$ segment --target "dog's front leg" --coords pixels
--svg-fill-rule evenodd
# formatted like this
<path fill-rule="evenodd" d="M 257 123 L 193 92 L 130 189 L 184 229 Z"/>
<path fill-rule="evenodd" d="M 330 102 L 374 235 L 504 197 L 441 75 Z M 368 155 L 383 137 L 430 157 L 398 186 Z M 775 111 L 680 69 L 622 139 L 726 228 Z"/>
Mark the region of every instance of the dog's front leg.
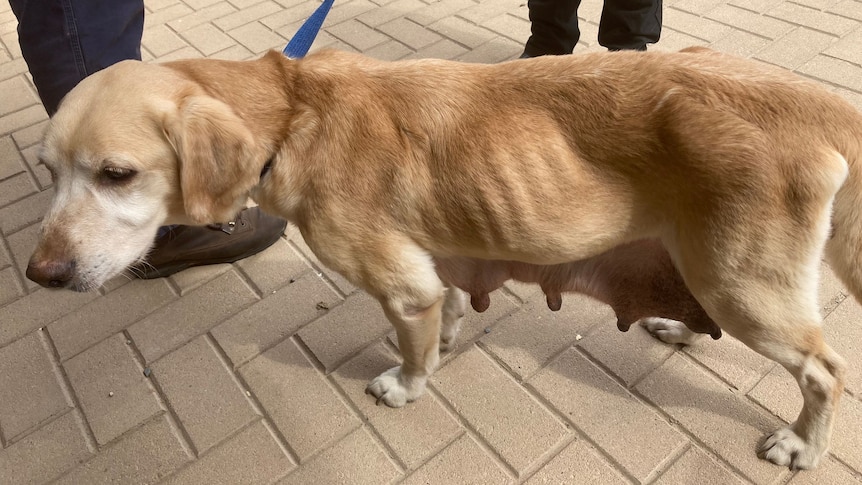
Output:
<path fill-rule="evenodd" d="M 402 357 L 402 365 L 388 370 L 371 381 L 367 388 L 367 392 L 373 395 L 380 401 L 391 407 L 401 407 L 421 396 L 424 392 L 427 380 L 436 368 L 439 361 L 439 344 L 443 299 L 442 295 L 429 306 L 418 307 L 411 304 L 406 304 L 398 298 L 388 298 L 381 302 L 387 316 L 395 328 Z"/>

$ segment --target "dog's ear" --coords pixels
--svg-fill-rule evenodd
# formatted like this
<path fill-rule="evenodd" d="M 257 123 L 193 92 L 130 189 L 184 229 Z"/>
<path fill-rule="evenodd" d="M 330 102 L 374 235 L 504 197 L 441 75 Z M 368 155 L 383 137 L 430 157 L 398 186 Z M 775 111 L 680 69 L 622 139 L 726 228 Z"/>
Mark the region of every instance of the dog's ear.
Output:
<path fill-rule="evenodd" d="M 263 161 L 258 160 L 253 134 L 227 104 L 209 96 L 191 96 L 184 99 L 176 110 L 166 115 L 164 121 L 164 132 L 179 158 L 180 182 L 186 215 L 193 221 L 200 224 L 225 222 L 231 220 L 244 206 L 249 191 L 258 181 Z"/>

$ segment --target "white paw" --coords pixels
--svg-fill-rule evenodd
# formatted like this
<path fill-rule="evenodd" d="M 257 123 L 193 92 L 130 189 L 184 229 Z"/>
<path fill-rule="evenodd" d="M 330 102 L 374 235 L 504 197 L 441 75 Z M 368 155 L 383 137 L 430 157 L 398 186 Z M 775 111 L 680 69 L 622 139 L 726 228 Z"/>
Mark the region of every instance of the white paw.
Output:
<path fill-rule="evenodd" d="M 682 322 L 663 318 L 649 317 L 641 320 L 641 324 L 651 335 L 664 342 L 670 344 L 675 344 L 692 345 L 703 335 L 690 331 Z"/>
<path fill-rule="evenodd" d="M 396 408 L 402 407 L 408 402 L 412 402 L 423 394 L 425 387 L 426 378 L 406 378 L 402 375 L 400 366 L 389 369 L 379 376 L 371 380 L 366 389 L 366 394 L 371 394 L 377 398 L 377 404 L 382 402 L 388 406 Z"/>
<path fill-rule="evenodd" d="M 785 427 L 776 431 L 765 440 L 758 450 L 758 457 L 765 459 L 777 465 L 788 466 L 792 469 L 812 469 L 816 467 L 825 450 L 819 450 L 807 443 L 789 427 Z"/>

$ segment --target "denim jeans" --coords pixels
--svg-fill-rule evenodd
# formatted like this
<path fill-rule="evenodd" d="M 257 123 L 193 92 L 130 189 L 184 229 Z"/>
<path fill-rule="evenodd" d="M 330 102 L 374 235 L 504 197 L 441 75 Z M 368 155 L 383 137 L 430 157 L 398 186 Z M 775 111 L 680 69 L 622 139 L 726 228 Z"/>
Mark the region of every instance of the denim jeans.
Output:
<path fill-rule="evenodd" d="M 54 115 L 62 98 L 83 79 L 89 75 L 122 60 L 131 59 L 141 59 L 140 45 L 143 31 L 144 13 L 143 0 L 10 0 L 11 7 L 18 20 L 19 43 L 42 102 L 49 115 Z"/>
<path fill-rule="evenodd" d="M 144 22 L 144 0 L 10 0 L 11 9 L 18 20 L 19 45 L 45 109 L 51 117 L 56 111 L 63 97 L 87 76 L 122 60 L 141 59 L 140 48 Z M 159 228 L 157 237 L 165 235 L 173 226 Z"/>
<path fill-rule="evenodd" d="M 611 50 L 645 50 L 648 43 L 654 43 L 659 40 L 662 22 L 662 0 L 605 0 L 599 25 L 598 38 L 599 44 Z M 526 44 L 525 53 L 531 57 L 550 54 L 555 55 L 571 54 L 580 36 L 577 14 L 580 0 L 527 0 L 532 34 Z"/>

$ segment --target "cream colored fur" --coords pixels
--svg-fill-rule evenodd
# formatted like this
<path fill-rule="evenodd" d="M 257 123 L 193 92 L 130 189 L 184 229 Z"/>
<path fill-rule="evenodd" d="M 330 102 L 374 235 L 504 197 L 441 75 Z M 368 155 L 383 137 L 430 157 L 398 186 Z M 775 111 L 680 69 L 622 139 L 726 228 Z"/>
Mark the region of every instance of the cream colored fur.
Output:
<path fill-rule="evenodd" d="M 56 194 L 30 267 L 36 271 L 58 261 L 76 262 L 75 288 L 91 290 L 147 253 L 157 226 L 168 223 L 201 224 L 227 220 L 251 195 L 265 210 L 293 221 L 319 259 L 377 298 L 396 329 L 404 362 L 369 383 L 369 392 L 392 407 L 419 398 L 438 361 L 438 347 L 451 345 L 465 304 L 463 294 L 438 277 L 434 261 L 465 257 L 556 264 L 590 257 L 626 242 L 649 237 L 660 237 L 695 297 L 722 329 L 789 370 L 800 385 L 805 404 L 795 423 L 769 436 L 759 454 L 777 464 L 813 468 L 826 451 L 843 384 L 844 364 L 823 340 L 816 298 L 818 262 L 823 254 L 859 300 L 862 289 L 862 116 L 838 96 L 784 71 L 702 49 L 674 53 L 610 53 L 540 58 L 485 66 L 434 60 L 384 62 L 333 50 L 291 61 L 274 52 L 252 63 L 193 60 L 154 65 L 125 61 L 88 78 L 65 99 L 48 129 L 41 158 L 54 171 Z M 120 185 L 102 177 L 107 166 L 134 169 L 135 176 Z M 272 158 L 272 170 L 260 180 L 261 169 Z"/>

